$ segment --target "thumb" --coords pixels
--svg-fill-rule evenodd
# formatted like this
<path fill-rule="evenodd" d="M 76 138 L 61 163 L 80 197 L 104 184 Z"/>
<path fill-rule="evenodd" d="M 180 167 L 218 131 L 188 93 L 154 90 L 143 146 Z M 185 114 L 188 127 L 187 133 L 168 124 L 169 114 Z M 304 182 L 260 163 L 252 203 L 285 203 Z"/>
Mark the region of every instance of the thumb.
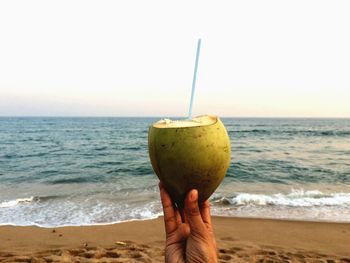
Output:
<path fill-rule="evenodd" d="M 199 208 L 198 203 L 198 191 L 194 189 L 188 193 L 188 194 L 185 200 L 185 209 L 184 209 L 186 217 L 190 226 L 192 235 L 193 234 L 202 234 L 205 229 L 205 225 L 202 219 Z"/>

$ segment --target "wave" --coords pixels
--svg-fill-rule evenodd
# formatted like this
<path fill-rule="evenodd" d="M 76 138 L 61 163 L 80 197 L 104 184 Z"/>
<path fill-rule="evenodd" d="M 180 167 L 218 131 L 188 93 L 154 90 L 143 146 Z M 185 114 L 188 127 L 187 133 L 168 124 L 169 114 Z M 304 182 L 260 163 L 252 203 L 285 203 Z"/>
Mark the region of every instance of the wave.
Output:
<path fill-rule="evenodd" d="M 70 225 L 93 225 L 155 218 L 163 214 L 158 196 L 154 193 L 132 198 L 133 195 L 126 196 L 124 191 L 118 193 L 126 198 L 120 198 L 116 201 L 108 195 L 104 197 L 94 198 L 73 198 L 69 195 L 36 196 L 0 202 L 0 225 L 6 224 L 19 225 L 37 225 L 51 227 Z M 213 215 L 289 219 L 344 222 L 350 222 L 350 193 L 325 193 L 318 190 L 306 191 L 302 190 L 293 190 L 288 193 L 265 194 L 249 193 L 239 193 L 230 197 L 223 197 L 219 195 L 211 199 Z M 52 202 L 52 199 L 60 199 Z"/>
<path fill-rule="evenodd" d="M 79 226 L 86 225 L 102 225 L 123 222 L 138 220 L 144 220 L 156 218 L 162 215 L 161 205 L 159 200 L 150 201 L 143 203 L 133 202 L 135 203 L 113 202 L 109 200 L 100 200 L 96 202 L 95 200 L 88 200 L 92 202 L 83 201 L 79 200 L 63 200 L 59 202 L 45 202 L 45 204 L 37 204 L 37 202 L 33 202 L 32 206 L 13 204 L 16 207 L 6 208 L 6 213 L 0 211 L 0 225 L 9 225 L 24 226 L 35 225 L 43 227 Z M 29 199 L 34 201 L 41 198 L 34 197 Z"/>
<path fill-rule="evenodd" d="M 280 193 L 268 195 L 264 194 L 260 194 L 240 193 L 232 198 L 228 198 L 224 197 L 213 202 L 224 205 L 243 206 L 278 206 L 301 207 L 330 206 L 343 206 L 350 207 L 350 193 L 335 193 L 327 194 L 317 190 L 306 191 L 302 190 L 292 190 L 292 193 L 284 194 Z"/>
<path fill-rule="evenodd" d="M 26 205 L 34 203 L 43 202 L 55 199 L 65 198 L 67 196 L 63 195 L 53 195 L 51 196 L 33 196 L 26 198 L 19 198 L 12 200 L 6 200 L 2 202 L 0 202 L 0 208 L 10 208 L 15 207 L 21 205 Z"/>
<path fill-rule="evenodd" d="M 350 135 L 350 131 L 346 130 L 335 130 L 337 129 L 329 130 L 283 130 L 273 129 L 269 130 L 265 129 L 249 129 L 245 130 L 229 130 L 229 134 L 240 134 L 240 133 L 244 134 L 248 133 L 249 134 L 254 134 L 258 135 L 267 134 L 273 134 L 275 133 L 279 135 L 296 135 L 315 136 L 320 136 L 324 137 L 331 136 L 348 136 Z"/>
<path fill-rule="evenodd" d="M 138 166 L 128 167 L 125 166 L 117 167 L 108 171 L 107 170 L 107 174 L 129 175 L 137 176 L 148 175 L 153 174 L 153 170 L 149 163 L 146 163 Z"/>
<path fill-rule="evenodd" d="M 350 131 L 338 130 L 329 130 L 319 131 L 308 130 L 304 131 L 297 131 L 297 133 L 301 133 L 310 134 L 312 136 L 346 136 L 350 135 Z"/>
<path fill-rule="evenodd" d="M 33 195 L 32 197 L 26 198 L 19 198 L 14 200 L 4 201 L 0 203 L 0 208 L 9 208 L 14 207 L 18 205 L 31 203 L 34 199 Z"/>
<path fill-rule="evenodd" d="M 122 147 L 121 150 L 126 150 L 137 151 L 142 149 L 143 148 L 136 146 L 134 147 L 132 146 L 128 147 Z"/>
<path fill-rule="evenodd" d="M 240 130 L 234 131 L 232 132 L 243 133 L 268 133 L 273 131 L 273 130 L 257 129 L 249 129 L 247 130 Z"/>
<path fill-rule="evenodd" d="M 92 182 L 96 182 L 99 180 L 95 177 L 90 177 L 92 178 L 86 177 L 77 177 L 73 178 L 65 178 L 53 180 L 46 182 L 49 184 L 65 184 L 82 183 Z"/>

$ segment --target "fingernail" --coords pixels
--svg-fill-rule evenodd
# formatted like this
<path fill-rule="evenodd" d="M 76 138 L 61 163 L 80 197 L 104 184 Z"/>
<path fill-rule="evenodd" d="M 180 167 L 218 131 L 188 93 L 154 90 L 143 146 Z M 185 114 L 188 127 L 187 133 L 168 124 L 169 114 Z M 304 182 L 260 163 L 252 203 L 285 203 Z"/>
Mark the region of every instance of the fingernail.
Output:
<path fill-rule="evenodd" d="M 198 197 L 198 191 L 195 189 L 191 191 L 190 198 L 191 201 L 196 201 Z"/>

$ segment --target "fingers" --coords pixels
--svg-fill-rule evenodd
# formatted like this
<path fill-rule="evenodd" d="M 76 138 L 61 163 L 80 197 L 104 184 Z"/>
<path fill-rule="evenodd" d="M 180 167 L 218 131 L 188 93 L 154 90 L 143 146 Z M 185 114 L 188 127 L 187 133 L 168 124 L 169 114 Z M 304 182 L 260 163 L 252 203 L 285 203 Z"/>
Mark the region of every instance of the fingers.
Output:
<path fill-rule="evenodd" d="M 201 234 L 206 229 L 203 221 L 202 218 L 198 204 L 198 191 L 194 189 L 189 192 L 185 200 L 185 215 L 187 219 L 191 229 L 191 233 L 196 234 Z"/>
<path fill-rule="evenodd" d="M 209 225 L 211 225 L 211 218 L 210 209 L 210 205 L 208 200 L 206 200 L 206 201 L 200 204 L 200 210 L 201 216 L 203 220 L 203 222 Z"/>
<path fill-rule="evenodd" d="M 161 184 L 159 184 L 160 194 L 163 210 L 164 216 L 165 230 L 167 235 L 171 234 L 173 232 L 177 229 L 178 223 L 178 217 L 176 214 L 173 206 L 172 201 L 169 195 Z"/>
<path fill-rule="evenodd" d="M 181 215 L 181 213 L 176 207 L 175 210 L 175 215 L 177 223 L 178 226 L 182 224 L 183 223 Z"/>
<path fill-rule="evenodd" d="M 166 234 L 169 235 L 176 231 L 180 231 L 180 232 L 185 230 L 178 230 L 178 227 L 184 227 L 181 225 L 188 225 L 183 223 L 184 221 L 190 225 L 191 232 L 199 234 L 206 230 L 206 225 L 211 229 L 211 223 L 210 206 L 208 201 L 201 203 L 199 208 L 198 201 L 198 190 L 191 190 L 188 194 L 185 200 L 185 207 L 184 211 L 179 211 L 178 209 L 174 208 L 171 198 L 164 188 L 160 182 L 159 186 L 161 199 L 164 215 L 164 219 Z M 180 234 L 175 234 L 179 237 Z M 182 212 L 185 214 L 179 214 Z"/>

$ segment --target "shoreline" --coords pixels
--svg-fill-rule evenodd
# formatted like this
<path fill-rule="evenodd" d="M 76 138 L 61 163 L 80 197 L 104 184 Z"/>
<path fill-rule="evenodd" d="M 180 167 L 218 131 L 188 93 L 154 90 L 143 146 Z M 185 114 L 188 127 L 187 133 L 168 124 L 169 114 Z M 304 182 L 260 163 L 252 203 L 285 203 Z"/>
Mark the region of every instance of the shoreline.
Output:
<path fill-rule="evenodd" d="M 164 262 L 164 237 L 163 218 L 159 217 L 155 219 L 143 220 L 104 225 L 82 226 L 70 226 L 51 228 L 32 226 L 0 226 L 0 262 Z M 213 223 L 217 241 L 220 262 L 257 262 L 262 259 L 274 262 L 326 262 L 326 260 L 336 260 L 333 262 L 350 262 L 350 223 L 337 223 L 272 219 L 241 218 L 235 217 L 223 217 L 213 216 Z"/>
<path fill-rule="evenodd" d="M 91 224 L 73 225 L 46 226 L 37 224 L 29 225 L 4 224 L 0 224 L 0 228 L 9 226 L 14 227 L 35 227 L 47 229 L 52 229 L 70 227 L 82 227 L 103 226 L 107 226 L 112 225 L 123 224 L 133 222 L 140 222 L 152 220 L 156 220 L 163 217 L 163 215 L 159 215 L 151 218 L 139 219 L 133 219 L 121 221 L 116 221 L 108 223 L 95 223 Z M 235 219 L 256 220 L 267 220 L 276 221 L 299 222 L 318 223 L 341 224 L 349 224 L 350 226 L 350 221 L 333 221 L 325 220 L 303 219 L 285 218 L 263 217 L 252 217 L 238 216 L 212 215 L 213 218 L 229 219 L 231 218 Z"/>

